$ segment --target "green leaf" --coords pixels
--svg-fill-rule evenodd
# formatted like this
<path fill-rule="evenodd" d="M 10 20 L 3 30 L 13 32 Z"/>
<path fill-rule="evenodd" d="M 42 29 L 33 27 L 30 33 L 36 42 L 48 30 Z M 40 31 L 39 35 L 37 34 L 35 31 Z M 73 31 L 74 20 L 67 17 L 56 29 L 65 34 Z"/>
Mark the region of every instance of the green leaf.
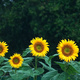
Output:
<path fill-rule="evenodd" d="M 18 69 L 25 71 L 26 69 L 26 71 L 31 69 L 31 67 L 27 66 L 23 66 Z"/>
<path fill-rule="evenodd" d="M 5 75 L 1 76 L 4 78 L 0 80 L 14 80 L 9 76 L 11 75 L 6 75 L 4 76 Z"/>
<path fill-rule="evenodd" d="M 28 73 L 29 71 L 28 76 L 34 77 L 34 75 L 33 70 L 35 70 L 28 66 L 22 66 L 21 68 L 20 66 L 20 71 L 21 69 L 24 73 L 25 74 L 27 73 L 24 71 L 28 71 Z"/>
<path fill-rule="evenodd" d="M 4 57 L 4 60 L 7 61 L 9 61 L 7 60 L 9 59 Z"/>
<path fill-rule="evenodd" d="M 24 66 L 28 66 L 30 65 L 25 62 L 24 61 L 22 65 Z"/>
<path fill-rule="evenodd" d="M 51 67 L 51 59 L 50 61 L 48 56 L 44 56 L 46 57 L 37 57 L 40 59 L 44 59 L 46 64 L 50 66 L 48 67 Z"/>
<path fill-rule="evenodd" d="M 9 65 L 5 65 L 1 67 L 0 70 L 4 71 L 5 73 L 10 71 L 11 69 L 12 71 L 12 67 Z"/>
<path fill-rule="evenodd" d="M 48 56 L 45 56 L 44 59 L 47 65 L 48 64 L 51 68 L 51 59 L 50 61 Z"/>
<path fill-rule="evenodd" d="M 54 62 L 59 65 L 64 72 L 65 67 L 65 63 L 61 62 Z"/>
<path fill-rule="evenodd" d="M 49 57 L 49 61 L 56 56 L 60 55 L 59 54 L 55 54 Z"/>
<path fill-rule="evenodd" d="M 72 66 L 68 63 L 64 62 L 66 63 L 62 62 L 54 62 L 59 65 L 63 71 L 68 73 L 69 75 L 78 73 L 78 71 Z"/>
<path fill-rule="evenodd" d="M 17 72 L 10 72 L 10 75 L 13 80 L 21 80 L 30 76 L 30 73 L 33 71 L 27 70 L 28 71 L 24 70 L 26 71 L 20 70 L 15 71 Z"/>
<path fill-rule="evenodd" d="M 74 74 L 76 75 L 71 75 L 67 78 L 70 80 L 80 80 L 80 77 L 79 79 L 78 75 Z"/>
<path fill-rule="evenodd" d="M 34 72 L 33 74 L 35 75 L 33 76 L 38 75 L 39 75 L 43 73 L 44 71 L 45 70 L 41 68 L 37 68 Z"/>
<path fill-rule="evenodd" d="M 4 61 L 4 57 L 0 57 L 0 64 Z"/>
<path fill-rule="evenodd" d="M 54 58 L 54 57 L 59 55 L 60 54 L 55 54 L 49 57 L 47 56 L 41 58 L 40 56 L 39 59 L 44 59 L 46 64 L 50 66 L 48 67 L 51 67 L 51 59 Z"/>
<path fill-rule="evenodd" d="M 53 77 L 59 73 L 56 71 L 51 71 L 49 72 L 48 72 L 42 76 L 41 80 L 52 80 Z"/>
<path fill-rule="evenodd" d="M 10 65 L 9 62 L 3 62 L 2 65 Z"/>
<path fill-rule="evenodd" d="M 76 75 L 77 79 L 78 80 L 80 80 L 80 74 L 78 74 Z"/>
<path fill-rule="evenodd" d="M 34 77 L 34 73 L 33 69 L 29 69 L 28 71 L 30 72 L 29 76 Z"/>
<path fill-rule="evenodd" d="M 0 69 L 1 70 L 5 72 L 5 73 L 10 71 L 11 69 L 12 71 L 12 68 L 10 64 L 8 63 L 10 62 L 3 62 L 3 65 Z"/>
<path fill-rule="evenodd" d="M 43 65 L 44 68 L 50 71 L 55 71 L 55 69 L 50 67 L 46 65 L 42 62 L 38 62 Z"/>
<path fill-rule="evenodd" d="M 22 56 L 24 57 L 25 56 L 29 53 L 31 52 L 29 48 L 26 48 L 25 52 L 24 50 Z"/>
<path fill-rule="evenodd" d="M 14 80 L 11 78 L 4 78 L 4 80 Z"/>
<path fill-rule="evenodd" d="M 32 57 L 28 57 L 26 58 L 22 58 L 24 59 L 24 63 L 31 63 L 34 58 Z"/>
<path fill-rule="evenodd" d="M 80 68 L 79 65 L 80 67 L 80 62 L 74 61 L 72 61 L 68 64 L 70 65 L 78 72 L 80 73 Z"/>
<path fill-rule="evenodd" d="M 68 76 L 68 74 L 64 72 L 60 73 L 59 73 L 52 78 L 51 80 L 67 80 Z"/>
<path fill-rule="evenodd" d="M 4 73 L 1 69 L 0 71 L 0 75 L 1 77 Z"/>

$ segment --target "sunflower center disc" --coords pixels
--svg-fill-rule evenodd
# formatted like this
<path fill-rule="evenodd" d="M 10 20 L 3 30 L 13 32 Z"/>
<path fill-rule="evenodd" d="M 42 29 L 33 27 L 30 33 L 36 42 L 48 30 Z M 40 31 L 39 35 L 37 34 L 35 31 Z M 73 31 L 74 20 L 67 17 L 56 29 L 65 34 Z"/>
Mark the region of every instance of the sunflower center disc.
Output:
<path fill-rule="evenodd" d="M 0 46 L 0 53 L 3 51 L 2 46 Z"/>
<path fill-rule="evenodd" d="M 43 51 L 44 47 L 42 43 L 41 42 L 37 42 L 36 44 L 35 42 L 34 48 L 36 52 L 40 52 L 39 53 Z"/>
<path fill-rule="evenodd" d="M 66 47 L 64 50 L 65 53 L 69 54 L 70 52 L 70 48 Z"/>
<path fill-rule="evenodd" d="M 14 58 L 13 61 L 15 64 L 19 63 L 19 59 L 18 58 Z"/>
<path fill-rule="evenodd" d="M 41 45 L 37 45 L 36 48 L 36 49 L 40 51 L 41 49 L 42 51 L 42 49 Z"/>

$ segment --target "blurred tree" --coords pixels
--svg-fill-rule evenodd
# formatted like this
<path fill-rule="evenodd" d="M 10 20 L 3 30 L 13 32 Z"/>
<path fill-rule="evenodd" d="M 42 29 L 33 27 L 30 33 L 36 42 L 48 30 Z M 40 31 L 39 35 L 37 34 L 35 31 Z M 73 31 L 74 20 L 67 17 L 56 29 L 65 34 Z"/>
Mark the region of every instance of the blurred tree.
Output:
<path fill-rule="evenodd" d="M 30 21 L 30 16 L 28 16 L 28 10 L 26 6 L 27 2 L 26 4 L 23 0 L 22 1 L 16 2 L 12 1 L 14 2 L 9 2 L 12 4 L 4 6 L 5 7 L 4 14 L 0 15 L 2 16 L 2 21 L 0 25 L 1 27 L 1 33 L 0 31 L 1 40 L 3 40 L 7 42 L 9 46 L 9 54 L 5 54 L 8 56 L 12 55 L 13 53 L 17 52 L 21 53 L 26 47 L 28 47 L 30 40 L 34 34 L 31 28 L 30 27 L 29 23 Z M 9 3 L 8 1 L 7 3 Z M 8 7 L 9 5 L 9 9 Z"/>
<path fill-rule="evenodd" d="M 11 54 L 15 52 L 21 52 L 30 44 L 29 42 L 32 38 L 37 36 L 42 37 L 48 41 L 50 45 L 50 51 L 48 55 L 51 55 L 56 53 L 56 49 L 58 42 L 62 39 L 70 39 L 75 40 L 78 46 L 80 47 L 79 43 L 80 39 L 80 6 L 80 0 L 62 0 L 64 1 L 58 0 L 15 0 L 11 1 L 7 0 L 4 0 L 4 3 L 3 2 L 1 2 L 0 7 L 2 11 L 0 13 L 0 40 L 4 40 L 5 41 L 9 44 L 10 52 Z M 3 5 L 5 3 L 6 5 Z M 1 7 L 2 6 L 4 7 Z"/>

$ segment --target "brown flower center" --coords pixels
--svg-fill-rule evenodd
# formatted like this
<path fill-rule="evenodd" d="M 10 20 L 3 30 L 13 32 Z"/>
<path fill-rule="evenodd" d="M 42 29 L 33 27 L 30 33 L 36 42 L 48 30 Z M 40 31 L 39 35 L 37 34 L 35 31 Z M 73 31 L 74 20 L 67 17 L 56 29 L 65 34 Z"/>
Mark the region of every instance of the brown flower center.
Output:
<path fill-rule="evenodd" d="M 36 52 L 42 52 L 44 48 L 43 44 L 41 42 L 37 42 L 36 44 L 35 42 L 34 48 Z"/>
<path fill-rule="evenodd" d="M 0 45 L 0 53 L 2 53 L 3 49 L 2 45 Z"/>
<path fill-rule="evenodd" d="M 71 46 L 67 45 L 65 45 L 64 47 L 63 45 L 62 51 L 63 55 L 68 57 L 69 56 L 73 54 L 73 50 Z"/>
<path fill-rule="evenodd" d="M 14 59 L 13 57 L 13 62 L 14 64 L 18 64 L 20 61 L 21 60 L 17 57 L 15 57 Z"/>

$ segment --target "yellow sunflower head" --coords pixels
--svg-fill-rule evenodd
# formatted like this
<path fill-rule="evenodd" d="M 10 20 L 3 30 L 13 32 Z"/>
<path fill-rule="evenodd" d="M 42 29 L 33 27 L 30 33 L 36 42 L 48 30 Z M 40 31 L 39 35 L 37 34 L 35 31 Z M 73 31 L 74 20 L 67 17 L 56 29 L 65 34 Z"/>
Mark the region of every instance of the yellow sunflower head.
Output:
<path fill-rule="evenodd" d="M 59 57 L 62 61 L 63 60 L 67 62 L 71 62 L 69 61 L 74 60 L 76 59 L 77 56 L 78 58 L 79 49 L 75 42 L 76 41 L 69 40 L 68 38 L 68 42 L 65 38 L 64 40 L 61 40 L 61 43 L 60 41 L 57 48 L 58 50 L 57 51 L 59 55 Z"/>
<path fill-rule="evenodd" d="M 48 42 L 45 41 L 47 40 L 43 40 L 42 36 L 41 38 L 37 37 L 35 39 L 33 38 L 30 42 L 33 44 L 29 45 L 31 52 L 33 56 L 37 56 L 42 57 L 46 55 L 49 50 L 48 45 L 49 47 Z"/>
<path fill-rule="evenodd" d="M 4 42 L 0 42 L 0 56 L 3 56 L 1 57 L 5 56 L 5 55 L 8 51 L 8 47 L 6 43 L 7 42 L 2 41 Z"/>
<path fill-rule="evenodd" d="M 18 68 L 22 66 L 23 60 L 23 59 L 20 54 L 15 53 L 13 56 L 11 56 L 8 62 L 10 62 L 10 65 L 15 68 Z"/>

